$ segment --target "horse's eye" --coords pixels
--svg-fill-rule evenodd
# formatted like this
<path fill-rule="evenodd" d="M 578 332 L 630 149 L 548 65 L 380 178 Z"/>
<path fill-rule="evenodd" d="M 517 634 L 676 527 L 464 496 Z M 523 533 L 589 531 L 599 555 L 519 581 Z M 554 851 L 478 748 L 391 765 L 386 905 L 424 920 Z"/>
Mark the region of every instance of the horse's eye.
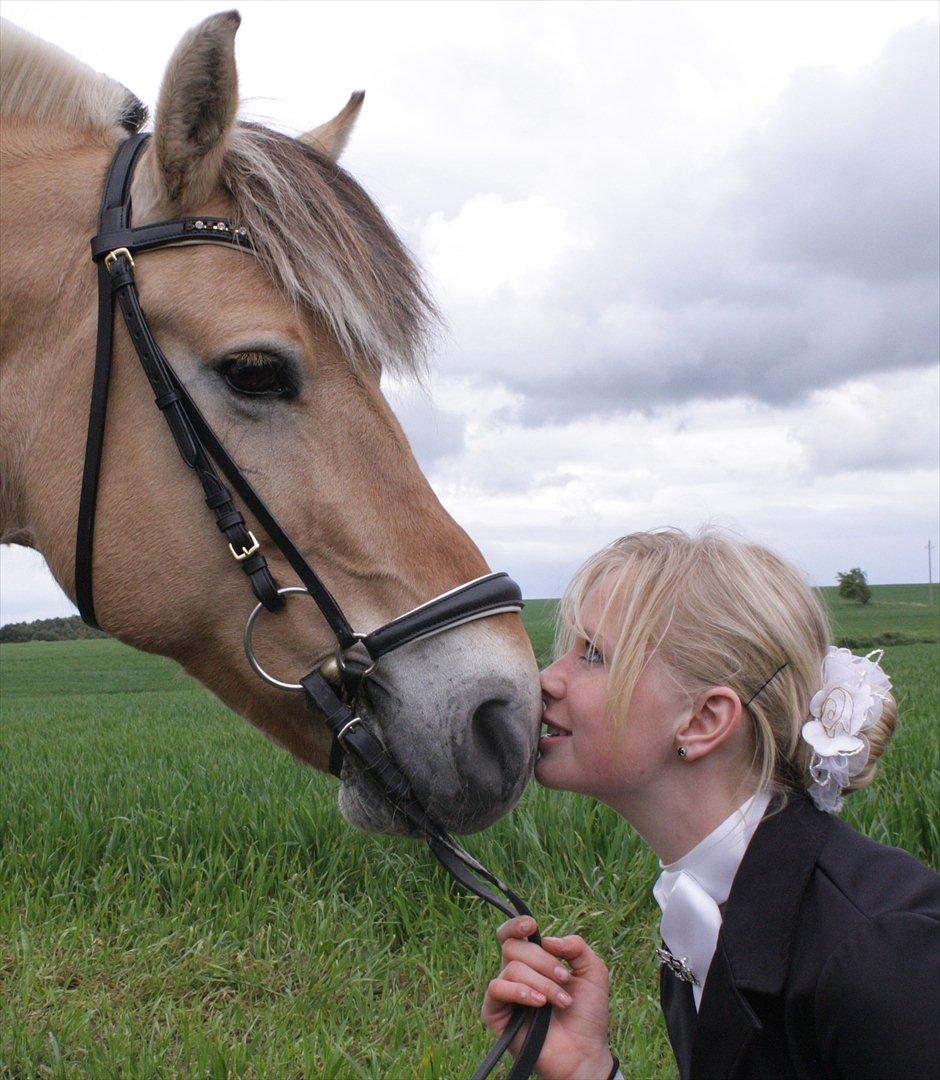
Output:
<path fill-rule="evenodd" d="M 228 385 L 239 394 L 254 396 L 273 396 L 292 397 L 296 395 L 296 388 L 284 367 L 277 358 L 262 354 L 245 354 L 225 360 L 220 370 Z"/>

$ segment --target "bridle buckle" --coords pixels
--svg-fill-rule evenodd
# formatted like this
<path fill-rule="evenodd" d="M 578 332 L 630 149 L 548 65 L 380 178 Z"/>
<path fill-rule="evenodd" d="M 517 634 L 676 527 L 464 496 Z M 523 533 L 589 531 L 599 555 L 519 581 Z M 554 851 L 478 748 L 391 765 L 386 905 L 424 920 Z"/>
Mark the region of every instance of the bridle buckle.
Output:
<path fill-rule="evenodd" d="M 104 257 L 103 262 L 106 270 L 110 273 L 114 264 L 119 257 L 124 256 L 128 261 L 130 267 L 134 267 L 135 263 L 130 251 L 125 247 L 121 247 L 107 253 Z"/>
<path fill-rule="evenodd" d="M 241 562 L 260 549 L 260 543 L 249 529 L 248 534 L 251 541 L 251 546 L 247 548 L 243 547 L 240 552 L 235 549 L 233 545 L 229 543 L 229 549 L 233 557 L 236 561 Z"/>
<path fill-rule="evenodd" d="M 361 722 L 361 717 L 355 716 L 350 720 L 349 720 L 335 736 L 335 740 L 345 749 L 347 749 L 345 738 L 346 733 L 353 727 Z"/>

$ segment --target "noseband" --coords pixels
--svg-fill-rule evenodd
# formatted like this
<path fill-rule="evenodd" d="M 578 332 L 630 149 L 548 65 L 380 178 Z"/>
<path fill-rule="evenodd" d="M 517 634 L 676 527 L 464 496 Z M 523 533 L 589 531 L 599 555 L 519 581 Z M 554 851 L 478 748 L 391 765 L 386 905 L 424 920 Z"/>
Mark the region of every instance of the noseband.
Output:
<path fill-rule="evenodd" d="M 195 471 L 231 555 L 246 575 L 258 602 L 245 624 L 245 650 L 252 669 L 279 689 L 304 693 L 311 709 L 322 717 L 332 737 L 330 770 L 339 777 L 345 756 L 351 756 L 390 803 L 427 842 L 434 855 L 457 881 L 510 917 L 531 913 L 523 901 L 446 833 L 426 811 L 383 744 L 354 711 L 362 683 L 384 656 L 403 646 L 478 619 L 522 609 L 521 589 L 504 573 L 488 574 L 435 598 L 368 633 L 355 632 L 335 599 L 226 451 L 154 339 L 140 304 L 134 277 L 134 254 L 165 247 L 208 242 L 253 251 L 248 231 L 223 218 L 205 216 L 131 227 L 131 176 L 150 135 L 134 135 L 119 145 L 106 178 L 97 234 L 91 241 L 92 256 L 98 268 L 98 318 L 96 356 L 77 526 L 75 584 L 78 607 L 84 621 L 97 628 L 93 599 L 92 564 L 96 501 L 112 358 L 115 298 L 147 378 L 185 464 Z M 292 684 L 275 677 L 261 667 L 252 650 L 252 630 L 261 611 L 282 611 L 286 596 L 302 593 L 313 599 L 337 639 L 336 655 Z M 524 1023 L 532 1022 L 509 1076 L 510 1080 L 528 1078 L 541 1050 L 551 1017 L 550 1005 L 537 1009 L 517 1007 L 507 1027 L 473 1075 L 473 1080 L 487 1077 Z M 302 582 L 303 587 L 280 588 L 219 471 L 239 496 Z"/>

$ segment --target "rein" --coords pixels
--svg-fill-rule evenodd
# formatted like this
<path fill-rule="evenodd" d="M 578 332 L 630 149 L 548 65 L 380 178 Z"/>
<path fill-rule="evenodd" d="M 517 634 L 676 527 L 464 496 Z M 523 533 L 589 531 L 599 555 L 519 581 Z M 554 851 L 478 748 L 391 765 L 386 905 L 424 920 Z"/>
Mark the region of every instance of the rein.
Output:
<path fill-rule="evenodd" d="M 423 838 L 438 861 L 459 883 L 509 917 L 532 914 L 521 898 L 468 853 L 427 813 L 384 745 L 354 711 L 361 685 L 383 656 L 402 646 L 477 619 L 522 610 L 521 590 L 505 573 L 490 573 L 438 597 L 366 634 L 355 632 L 335 599 L 272 514 L 216 436 L 153 337 L 140 304 L 134 277 L 134 254 L 163 247 L 216 242 L 250 252 L 253 244 L 245 229 L 219 217 L 186 218 L 139 227 L 131 227 L 131 177 L 150 136 L 138 134 L 121 143 L 111 163 L 104 187 L 97 234 L 91 241 L 92 257 L 98 267 L 98 320 L 96 353 L 76 537 L 75 586 L 79 612 L 86 623 L 98 628 L 94 607 L 92 572 L 96 501 L 112 362 L 115 299 L 156 400 L 185 464 L 195 472 L 232 556 L 247 577 L 258 602 L 245 624 L 245 650 L 250 665 L 263 679 L 285 691 L 303 692 L 310 708 L 322 718 L 331 736 L 330 771 L 339 777 L 345 757 L 350 755 L 382 794 Z M 287 594 L 309 593 L 337 638 L 337 654 L 293 684 L 269 676 L 254 657 L 251 642 L 252 629 L 261 611 L 282 611 Z M 509 1075 L 509 1080 L 526 1080 L 539 1056 L 551 1019 L 551 1005 L 538 1008 L 516 1006 L 506 1028 L 473 1074 L 473 1080 L 486 1080 L 522 1026 L 531 1024 Z M 304 587 L 280 588 L 220 473 L 221 472 L 297 575 Z M 537 931 L 528 940 L 539 943 Z"/>

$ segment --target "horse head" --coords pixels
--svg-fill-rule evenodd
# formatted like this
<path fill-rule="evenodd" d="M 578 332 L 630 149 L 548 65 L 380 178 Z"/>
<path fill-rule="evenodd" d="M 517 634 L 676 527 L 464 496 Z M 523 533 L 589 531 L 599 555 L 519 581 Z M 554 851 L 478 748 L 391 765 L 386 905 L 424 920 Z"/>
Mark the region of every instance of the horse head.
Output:
<path fill-rule="evenodd" d="M 253 254 L 211 244 L 160 249 L 137 256 L 135 274 L 141 302 L 160 347 L 208 421 L 358 630 L 367 631 L 488 570 L 478 548 L 444 510 L 420 471 L 380 387 L 382 370 L 416 374 L 433 310 L 416 267 L 374 203 L 337 162 L 363 100 L 357 93 L 337 116 L 299 139 L 238 120 L 234 41 L 240 17 L 232 11 L 210 17 L 184 36 L 166 69 L 151 137 L 133 180 L 134 225 L 189 216 L 220 216 L 239 222 L 253 239 Z M 147 112 L 128 90 L 7 24 L 3 52 L 3 260 L 0 290 L 3 314 L 2 537 L 40 549 L 64 591 L 74 598 L 75 527 L 95 344 L 95 270 L 87 255 L 103 179 L 117 143 L 143 124 Z M 326 769 L 329 737 L 298 697 L 258 680 L 245 661 L 240 639 L 254 599 L 220 540 L 193 476 L 183 468 L 122 324 L 117 326 L 94 544 L 95 608 L 102 627 L 131 646 L 172 657 L 231 707 L 304 762 Z M 502 614 L 408 645 L 382 658 L 359 704 L 425 806 L 447 828 L 465 832 L 488 826 L 515 804 L 532 770 L 538 730 L 539 694 L 532 651 L 518 616 Z M 266 668 L 293 681 L 332 654 L 336 640 L 314 605 L 302 596 L 257 624 L 255 647 Z M 371 830 L 403 832 L 403 823 L 355 769 L 346 768 L 339 806 L 350 823 Z M 280 585 L 296 584 L 291 568 L 245 511 Z"/>

